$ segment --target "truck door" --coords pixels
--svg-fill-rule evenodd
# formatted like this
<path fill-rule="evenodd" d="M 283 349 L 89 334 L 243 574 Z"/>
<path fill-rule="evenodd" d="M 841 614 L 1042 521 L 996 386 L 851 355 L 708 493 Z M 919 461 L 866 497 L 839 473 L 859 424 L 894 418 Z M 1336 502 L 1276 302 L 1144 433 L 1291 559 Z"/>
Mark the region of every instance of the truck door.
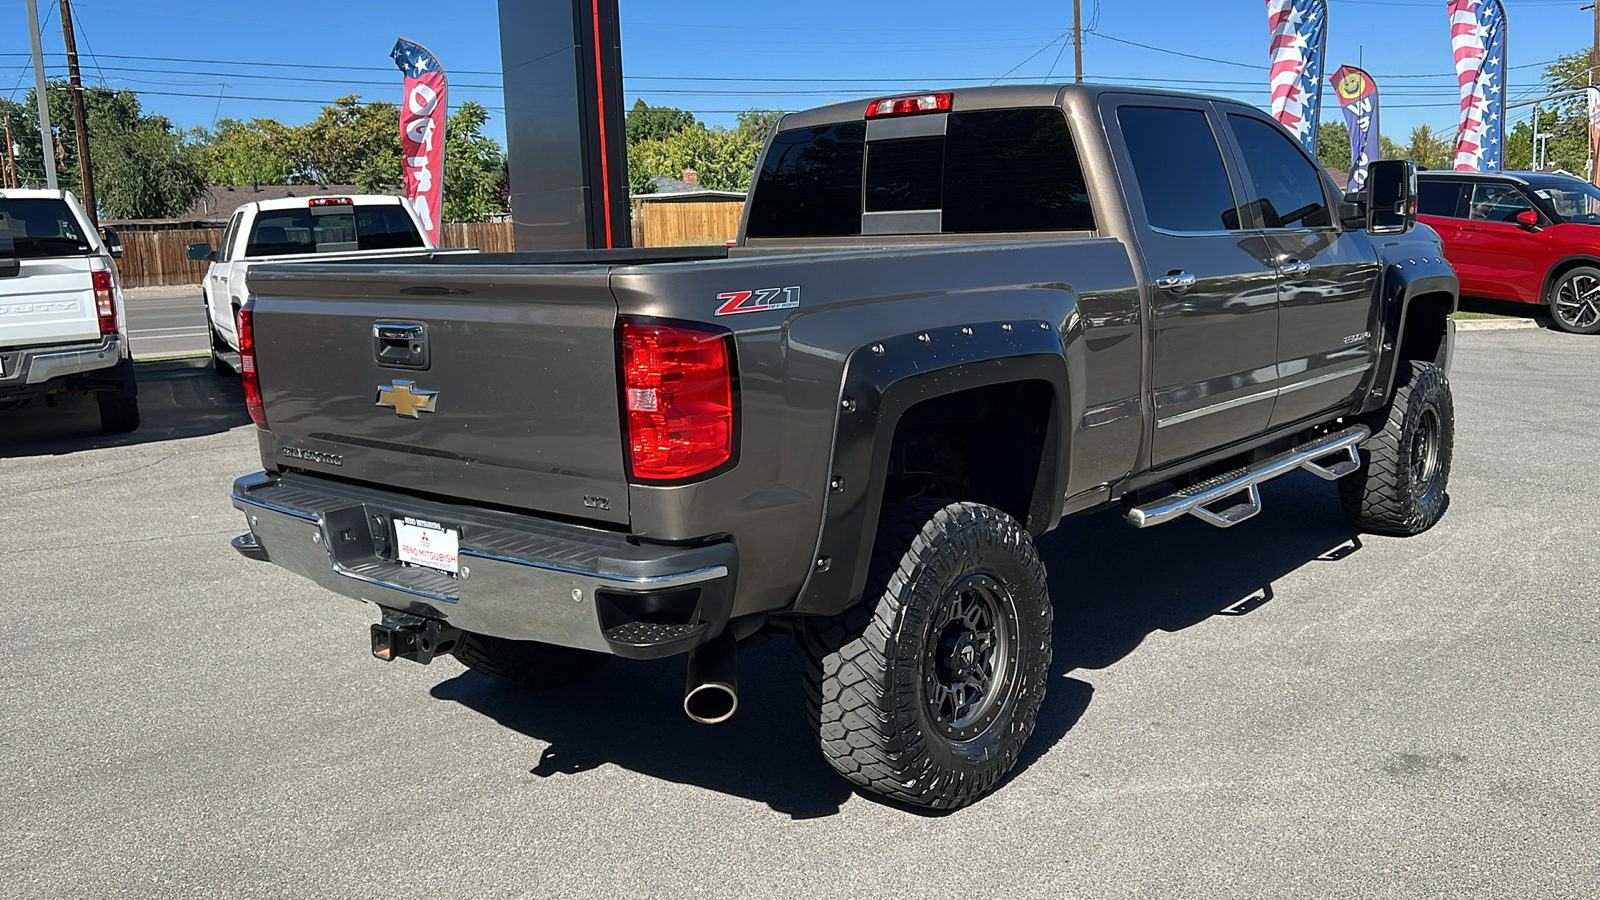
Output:
<path fill-rule="evenodd" d="M 233 215 L 221 238 L 214 260 L 208 268 L 207 279 L 203 289 L 214 326 L 231 345 L 237 345 L 236 326 L 233 319 L 229 286 L 233 264 L 233 249 L 244 213 L 241 209 Z"/>
<path fill-rule="evenodd" d="M 1151 444 L 1152 466 L 1158 467 L 1225 445 L 1267 429 L 1277 386 L 1278 301 L 1274 265 L 1265 237 L 1242 217 L 1237 171 L 1222 151 L 1221 125 L 1211 103 L 1113 95 L 1104 100 L 1103 115 L 1122 171 L 1131 216 L 1140 234 L 1154 329 L 1151 380 L 1155 429 Z"/>
<path fill-rule="evenodd" d="M 1264 231 L 1272 251 L 1278 276 L 1279 326 L 1277 359 L 1279 391 L 1269 427 L 1277 428 L 1352 402 L 1375 360 L 1377 324 L 1375 320 L 1379 265 L 1372 237 L 1360 230 L 1346 231 L 1333 218 L 1332 186 L 1318 165 L 1279 125 L 1254 111 L 1228 111 L 1226 118 L 1235 140 L 1248 191 L 1250 212 Z"/>

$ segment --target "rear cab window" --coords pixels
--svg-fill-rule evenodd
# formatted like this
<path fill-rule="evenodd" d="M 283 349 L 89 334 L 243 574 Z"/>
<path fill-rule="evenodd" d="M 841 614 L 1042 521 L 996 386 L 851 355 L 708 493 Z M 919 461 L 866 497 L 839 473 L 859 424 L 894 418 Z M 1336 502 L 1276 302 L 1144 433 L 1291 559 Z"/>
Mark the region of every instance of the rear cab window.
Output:
<path fill-rule="evenodd" d="M 779 131 L 772 142 L 756 182 L 747 234 L 748 238 L 843 237 L 871 234 L 969 234 L 1092 231 L 1096 226 L 1086 183 L 1066 116 L 1057 106 L 979 110 L 881 120 L 907 123 L 906 127 L 884 129 L 890 136 L 874 139 L 866 121 Z"/>
<path fill-rule="evenodd" d="M 39 259 L 88 256 L 93 252 L 93 244 L 86 235 L 82 225 L 64 200 L 53 198 L 0 198 L 0 256 L 22 259 Z"/>
<path fill-rule="evenodd" d="M 422 248 L 424 244 L 422 236 L 406 212 L 398 204 L 355 204 L 258 211 L 243 255 L 250 257 L 266 257 L 317 253 Z"/>

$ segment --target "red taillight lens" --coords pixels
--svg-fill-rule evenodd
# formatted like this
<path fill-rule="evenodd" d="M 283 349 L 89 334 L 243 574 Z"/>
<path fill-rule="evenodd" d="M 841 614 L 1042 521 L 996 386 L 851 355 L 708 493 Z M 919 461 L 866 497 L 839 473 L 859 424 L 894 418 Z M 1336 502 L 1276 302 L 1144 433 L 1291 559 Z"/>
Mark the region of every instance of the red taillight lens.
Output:
<path fill-rule="evenodd" d="M 254 423 L 259 426 L 266 427 L 266 422 L 258 372 L 256 364 L 253 325 L 253 312 L 249 302 L 237 312 L 237 334 L 240 352 L 240 372 L 248 411 Z"/>
<path fill-rule="evenodd" d="M 111 273 L 106 271 L 94 271 L 92 275 L 93 287 L 96 309 L 99 322 L 99 330 L 101 334 L 113 334 L 119 332 L 119 323 L 114 294 L 114 286 Z"/>
<path fill-rule="evenodd" d="M 941 92 L 882 99 L 874 101 L 868 106 L 865 116 L 869 119 L 942 112 L 947 112 L 952 108 L 953 96 L 950 92 Z"/>
<path fill-rule="evenodd" d="M 314 207 L 341 206 L 346 206 L 353 205 L 353 199 L 344 197 L 318 197 L 309 199 L 309 206 Z"/>
<path fill-rule="evenodd" d="M 731 460 L 734 440 L 731 361 L 727 336 L 679 327 L 624 321 L 621 326 L 623 397 L 627 419 L 631 472 L 635 479 L 653 481 L 678 480 L 710 471 Z"/>

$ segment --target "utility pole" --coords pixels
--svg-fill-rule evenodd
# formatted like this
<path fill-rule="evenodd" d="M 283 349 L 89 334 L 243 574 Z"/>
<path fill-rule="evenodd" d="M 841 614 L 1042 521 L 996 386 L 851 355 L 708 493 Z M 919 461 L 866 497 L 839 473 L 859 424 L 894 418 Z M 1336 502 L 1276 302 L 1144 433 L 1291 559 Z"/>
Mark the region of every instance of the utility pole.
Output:
<path fill-rule="evenodd" d="M 83 205 L 92 225 L 98 226 L 96 200 L 93 188 L 92 170 L 81 79 L 73 29 L 69 0 L 60 0 L 61 16 L 72 97 L 75 129 L 82 188 Z"/>
<path fill-rule="evenodd" d="M 1083 80 L 1083 60 L 1082 51 L 1083 37 L 1081 25 L 1081 0 L 1073 0 L 1073 27 L 1075 59 L 1075 82 L 1081 84 Z M 1597 14 L 1597 40 L 1600 40 L 1600 14 Z"/>
<path fill-rule="evenodd" d="M 5 119 L 5 135 L 6 171 L 5 186 L 9 188 L 20 187 L 20 180 L 17 176 L 10 123 L 10 118 L 8 114 Z"/>
<path fill-rule="evenodd" d="M 58 186 L 54 153 L 54 136 L 48 109 L 47 84 L 44 74 L 39 20 L 36 0 L 26 0 L 29 23 L 33 63 L 36 85 L 36 103 L 38 111 L 43 160 L 48 188 L 54 191 Z"/>

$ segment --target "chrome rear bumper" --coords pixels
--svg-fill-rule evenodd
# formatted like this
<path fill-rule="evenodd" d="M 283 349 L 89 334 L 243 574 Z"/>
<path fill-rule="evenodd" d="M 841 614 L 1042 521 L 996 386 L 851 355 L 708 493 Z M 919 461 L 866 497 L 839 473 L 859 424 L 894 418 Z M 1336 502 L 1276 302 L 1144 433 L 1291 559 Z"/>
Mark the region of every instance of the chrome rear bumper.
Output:
<path fill-rule="evenodd" d="M 461 630 L 514 640 L 528 640 L 645 659 L 687 651 L 722 629 L 731 607 L 737 564 L 736 550 L 728 541 L 690 548 L 642 544 L 619 532 L 492 510 L 441 503 L 303 475 L 258 473 L 235 481 L 231 502 L 246 515 L 251 534 L 235 539 L 234 547 L 249 558 L 267 560 L 339 594 L 393 610 L 442 620 Z M 396 562 L 391 549 L 393 519 L 404 515 L 441 523 L 460 531 L 460 575 Z"/>

